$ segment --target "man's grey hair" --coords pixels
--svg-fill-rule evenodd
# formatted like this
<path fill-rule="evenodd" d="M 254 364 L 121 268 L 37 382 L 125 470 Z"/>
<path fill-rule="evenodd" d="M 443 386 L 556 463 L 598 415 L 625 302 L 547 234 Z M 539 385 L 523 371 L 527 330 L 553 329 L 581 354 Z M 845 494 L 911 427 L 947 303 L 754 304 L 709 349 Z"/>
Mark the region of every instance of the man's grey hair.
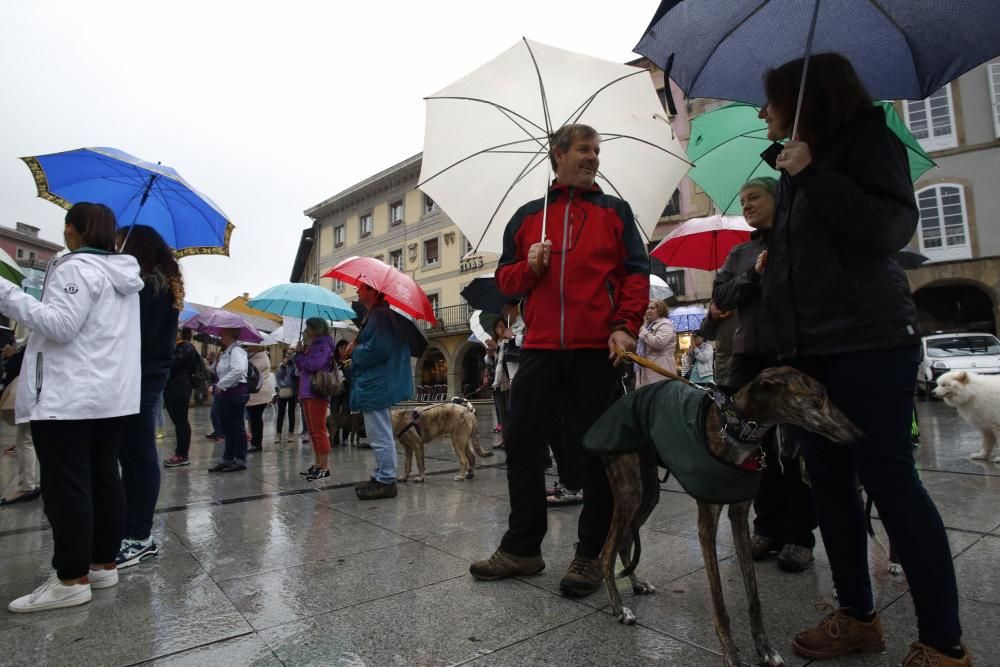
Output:
<path fill-rule="evenodd" d="M 759 187 L 765 190 L 773 197 L 778 183 L 777 179 L 772 177 L 764 176 L 750 179 L 743 184 L 740 189 L 740 193 L 752 187 Z"/>

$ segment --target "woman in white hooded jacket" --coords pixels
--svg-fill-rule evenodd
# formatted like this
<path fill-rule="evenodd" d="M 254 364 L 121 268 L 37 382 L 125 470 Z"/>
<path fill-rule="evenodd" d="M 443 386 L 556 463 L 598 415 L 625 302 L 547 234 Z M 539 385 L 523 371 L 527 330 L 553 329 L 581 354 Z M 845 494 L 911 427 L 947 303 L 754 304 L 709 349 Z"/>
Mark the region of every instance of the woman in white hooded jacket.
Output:
<path fill-rule="evenodd" d="M 78 203 L 67 213 L 64 234 L 69 254 L 50 262 L 40 302 L 7 281 L 0 279 L 0 311 L 31 329 L 17 390 L 15 416 L 17 423 L 29 422 L 41 470 L 42 497 L 53 535 L 55 575 L 35 591 L 8 604 L 11 612 L 30 612 L 84 604 L 92 598 L 91 589 L 111 587 L 119 582 L 115 562 L 124 530 L 124 496 L 117 462 L 123 417 L 139 412 L 140 382 L 139 292 L 143 286 L 136 258 L 114 253 L 116 221 L 113 212 L 102 204 Z"/>

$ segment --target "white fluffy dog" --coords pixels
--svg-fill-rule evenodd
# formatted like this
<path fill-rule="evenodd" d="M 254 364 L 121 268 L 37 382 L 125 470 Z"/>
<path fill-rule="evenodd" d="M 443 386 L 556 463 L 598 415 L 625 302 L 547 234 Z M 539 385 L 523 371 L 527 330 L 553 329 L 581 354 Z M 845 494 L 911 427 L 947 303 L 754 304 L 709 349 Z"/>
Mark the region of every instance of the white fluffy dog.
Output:
<path fill-rule="evenodd" d="M 1000 376 L 986 376 L 964 371 L 951 371 L 941 376 L 937 381 L 937 386 L 933 393 L 935 397 L 942 398 L 948 405 L 956 408 L 963 419 L 982 433 L 982 450 L 970 458 L 978 460 L 989 459 L 996 452 L 992 459 L 993 463 L 1000 463 L 1000 449 L 997 449 L 997 442 L 1000 437 Z"/>

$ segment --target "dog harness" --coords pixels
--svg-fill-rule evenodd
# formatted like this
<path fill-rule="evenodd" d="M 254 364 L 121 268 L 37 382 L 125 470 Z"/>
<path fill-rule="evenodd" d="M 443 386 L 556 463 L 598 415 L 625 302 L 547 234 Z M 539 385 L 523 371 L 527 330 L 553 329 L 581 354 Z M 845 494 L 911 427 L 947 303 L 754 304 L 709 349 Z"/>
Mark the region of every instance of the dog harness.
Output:
<path fill-rule="evenodd" d="M 617 455 L 639 451 L 650 446 L 656 451 L 660 465 L 674 475 L 687 493 L 697 500 L 717 504 L 727 504 L 748 500 L 756 496 L 760 485 L 763 467 L 763 454 L 759 454 L 738 465 L 716 458 L 709 449 L 705 428 L 706 412 L 711 401 L 716 401 L 723 424 L 723 435 L 730 444 L 738 444 L 742 449 L 757 443 L 769 428 L 741 418 L 735 411 L 729 398 L 714 388 L 708 391 L 679 382 L 667 380 L 641 388 L 613 404 L 585 435 L 583 445 L 587 451 L 603 455 Z"/>
<path fill-rule="evenodd" d="M 411 413 L 411 421 L 395 436 L 400 437 L 407 431 L 412 428 L 422 440 L 422 434 L 420 424 L 421 411 L 417 410 L 413 410 Z"/>

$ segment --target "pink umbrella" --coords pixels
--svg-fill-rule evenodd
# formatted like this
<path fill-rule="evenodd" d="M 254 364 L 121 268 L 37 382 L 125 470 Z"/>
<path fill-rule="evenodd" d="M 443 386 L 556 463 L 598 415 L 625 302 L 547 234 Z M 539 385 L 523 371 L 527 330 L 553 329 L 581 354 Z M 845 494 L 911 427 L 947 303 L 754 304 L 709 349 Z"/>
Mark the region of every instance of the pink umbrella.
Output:
<path fill-rule="evenodd" d="M 222 329 L 239 329 L 238 340 L 251 343 L 260 343 L 264 337 L 252 326 L 236 313 L 219 309 L 205 308 L 200 312 L 184 322 L 183 327 L 213 336 L 220 337 Z"/>
<path fill-rule="evenodd" d="M 721 268 L 732 247 L 749 240 L 752 229 L 741 216 L 729 216 L 716 215 L 707 217 L 690 219 L 682 224 L 665 238 L 650 254 L 669 267 L 702 269 L 711 271 Z"/>
<path fill-rule="evenodd" d="M 379 260 L 373 258 L 352 256 L 342 261 L 322 276 L 336 278 L 355 286 L 364 283 L 384 294 L 387 301 L 401 311 L 415 318 L 436 324 L 434 310 L 426 295 L 412 278 Z"/>

